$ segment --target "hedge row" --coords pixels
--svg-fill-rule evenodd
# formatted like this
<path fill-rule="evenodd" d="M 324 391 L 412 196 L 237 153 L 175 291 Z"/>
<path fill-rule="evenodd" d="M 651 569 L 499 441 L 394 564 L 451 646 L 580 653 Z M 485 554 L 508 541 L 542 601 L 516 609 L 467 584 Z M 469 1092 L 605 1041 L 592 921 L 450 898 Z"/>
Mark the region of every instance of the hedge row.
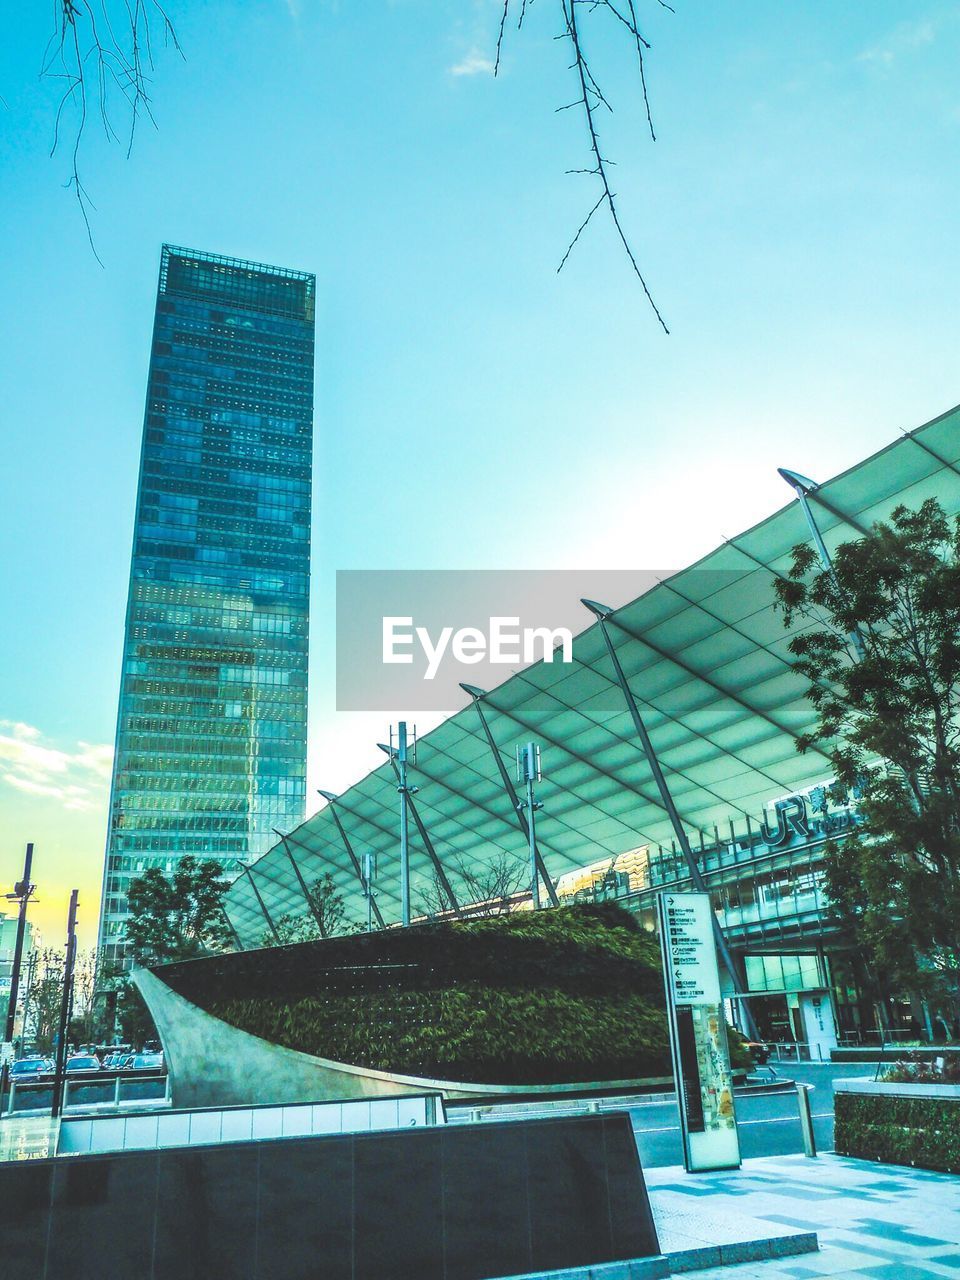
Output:
<path fill-rule="evenodd" d="M 658 942 L 638 924 L 637 918 L 613 903 L 509 914 L 459 922 L 441 922 L 209 957 L 160 967 L 157 971 L 170 986 L 204 1008 L 214 1001 L 250 996 L 286 998 L 331 990 L 440 989 L 465 981 L 500 987 L 556 986 L 585 993 L 616 990 L 637 993 L 662 1007 L 664 1001 Z"/>
<path fill-rule="evenodd" d="M 158 975 L 179 993 L 226 1022 L 269 1041 L 326 1058 L 390 1072 L 479 1083 L 567 1083 L 671 1075 L 659 949 L 656 939 L 617 904 L 600 904 L 432 924 L 202 959 L 158 968 Z M 738 1045 L 732 1052 L 734 1065 L 747 1065 Z"/>
<path fill-rule="evenodd" d="M 960 1172 L 960 1100 L 933 1098 L 837 1093 L 835 1097 L 835 1119 L 834 1140 L 835 1150 L 841 1154 L 888 1163 L 914 1166 L 947 1172 Z"/>
<path fill-rule="evenodd" d="M 280 1000 L 234 1000 L 210 1010 L 217 1016 L 273 1043 L 360 1066 L 404 1074 L 494 1084 L 551 1083 L 670 1076 L 670 1063 L 664 1014 L 637 996 L 570 995 L 556 990 L 505 990 L 471 984 L 439 992 L 412 993 L 395 1000 L 392 993 L 298 999 L 290 1004 Z"/>

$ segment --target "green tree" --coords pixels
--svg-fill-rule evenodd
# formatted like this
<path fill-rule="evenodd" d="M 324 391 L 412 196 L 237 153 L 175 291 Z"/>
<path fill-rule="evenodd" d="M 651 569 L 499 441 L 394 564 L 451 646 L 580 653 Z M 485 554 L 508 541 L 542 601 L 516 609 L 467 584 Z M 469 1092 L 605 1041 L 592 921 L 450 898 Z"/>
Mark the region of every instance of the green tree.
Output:
<path fill-rule="evenodd" d="M 122 964 L 101 956 L 94 1003 L 98 1041 L 104 1043 L 119 1042 L 141 1048 L 146 1041 L 159 1039 L 159 1034 L 142 996 Z"/>
<path fill-rule="evenodd" d="M 789 576 L 777 582 L 777 598 L 786 624 L 807 620 L 789 642 L 795 669 L 809 680 L 807 695 L 818 714 L 815 730 L 797 739 L 800 752 L 815 744 L 830 752 L 838 795 L 854 794 L 862 821 L 856 833 L 826 847 L 826 885 L 835 911 L 853 933 L 879 980 L 956 1001 L 960 946 L 960 521 L 949 521 L 939 503 L 930 498 L 914 511 L 898 506 L 888 522 L 876 524 L 866 536 L 838 547 L 832 573 L 822 568 L 809 545 L 795 547 Z"/>
<path fill-rule="evenodd" d="M 264 933 L 261 940 L 263 945 L 289 944 L 331 937 L 351 930 L 353 926 L 346 918 L 346 909 L 343 896 L 336 888 L 332 875 L 328 872 L 313 882 L 309 889 L 313 913 L 287 913 L 275 919 L 274 924 L 278 938 L 270 929 Z"/>
<path fill-rule="evenodd" d="M 57 1030 L 62 998 L 64 959 L 63 949 L 48 948 L 35 954 L 28 969 L 24 995 L 24 1043 L 42 1054 L 49 1054 L 52 1050 Z"/>
<path fill-rule="evenodd" d="M 150 868 L 140 877 L 131 882 L 128 897 L 130 916 L 126 926 L 125 942 L 129 952 L 138 964 L 160 963 L 185 959 L 225 949 L 230 940 L 230 932 L 222 912 L 221 900 L 228 883 L 222 876 L 221 864 L 212 860 L 201 861 L 188 854 L 181 859 L 168 877 L 157 868 Z"/>

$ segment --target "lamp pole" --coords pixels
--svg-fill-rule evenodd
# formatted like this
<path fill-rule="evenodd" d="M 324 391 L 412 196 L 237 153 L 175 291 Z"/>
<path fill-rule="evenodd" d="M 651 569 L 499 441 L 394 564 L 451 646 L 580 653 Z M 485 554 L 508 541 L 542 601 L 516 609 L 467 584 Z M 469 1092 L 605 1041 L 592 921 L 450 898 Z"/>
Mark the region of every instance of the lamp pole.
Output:
<path fill-rule="evenodd" d="M 76 951 L 76 924 L 78 901 L 78 889 L 72 889 L 69 910 L 63 984 L 56 1049 L 54 1086 L 51 1112 L 52 1118 L 61 1115 L 64 1086 L 66 1055 L 66 1044 L 69 1020 L 73 996 L 73 982 Z"/>

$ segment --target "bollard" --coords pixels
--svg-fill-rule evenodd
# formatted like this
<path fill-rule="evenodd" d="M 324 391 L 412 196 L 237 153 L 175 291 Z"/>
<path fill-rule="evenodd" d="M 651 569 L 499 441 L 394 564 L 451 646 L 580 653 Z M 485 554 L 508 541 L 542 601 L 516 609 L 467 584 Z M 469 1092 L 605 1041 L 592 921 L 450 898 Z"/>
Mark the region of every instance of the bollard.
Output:
<path fill-rule="evenodd" d="M 470 1123 L 481 1123 L 481 1110 L 478 1108 L 474 1108 L 470 1110 Z"/>
<path fill-rule="evenodd" d="M 591 1099 L 587 1101 L 586 1109 L 588 1113 L 599 1113 L 601 1109 L 600 1100 L 598 1099 Z"/>
<path fill-rule="evenodd" d="M 810 1096 L 814 1086 L 797 1083 L 798 1107 L 805 1155 L 814 1159 L 817 1155 L 816 1144 L 811 1111 Z"/>

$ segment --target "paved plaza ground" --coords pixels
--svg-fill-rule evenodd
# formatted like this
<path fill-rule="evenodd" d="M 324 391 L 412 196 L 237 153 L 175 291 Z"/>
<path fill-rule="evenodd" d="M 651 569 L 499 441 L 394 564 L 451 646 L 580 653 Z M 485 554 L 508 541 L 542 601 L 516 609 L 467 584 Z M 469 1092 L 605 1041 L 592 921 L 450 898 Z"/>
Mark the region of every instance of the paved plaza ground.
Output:
<path fill-rule="evenodd" d="M 681 1234 L 684 1221 L 695 1223 L 699 1211 L 721 1221 L 744 1217 L 766 1225 L 768 1235 L 781 1228 L 818 1233 L 820 1252 L 697 1270 L 698 1280 L 807 1280 L 818 1276 L 842 1277 L 846 1280 L 931 1280 L 932 1276 L 960 1279 L 960 1177 L 897 1166 L 875 1164 L 828 1154 L 813 1160 L 797 1155 L 748 1160 L 739 1172 L 691 1176 L 676 1168 L 651 1170 L 646 1174 L 656 1214 L 666 1229 L 662 1245 L 668 1253 L 672 1247 L 668 1211 L 682 1216 L 674 1219 Z"/>

